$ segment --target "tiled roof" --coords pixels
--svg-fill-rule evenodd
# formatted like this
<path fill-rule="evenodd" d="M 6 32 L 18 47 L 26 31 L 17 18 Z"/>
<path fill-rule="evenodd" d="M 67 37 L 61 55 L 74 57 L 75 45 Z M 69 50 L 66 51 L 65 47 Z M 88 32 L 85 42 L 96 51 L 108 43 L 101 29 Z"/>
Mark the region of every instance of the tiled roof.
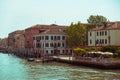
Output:
<path fill-rule="evenodd" d="M 66 35 L 65 30 L 61 29 L 48 29 L 43 32 L 39 34 L 61 34 L 65 35 L 65 33 Z"/>
<path fill-rule="evenodd" d="M 65 26 L 60 26 L 55 24 L 49 25 L 42 25 L 39 24 L 35 25 L 24 30 L 35 29 L 46 29 L 53 28 L 57 28 L 55 29 L 60 28 L 65 29 L 67 27 Z"/>
<path fill-rule="evenodd" d="M 9 33 L 9 35 L 20 34 L 24 33 L 26 31 L 22 30 L 16 30 L 16 31 Z"/>
<path fill-rule="evenodd" d="M 105 30 L 120 30 L 120 22 L 108 22 L 106 23 L 102 26 L 97 27 L 90 30 L 90 31 L 94 31 Z"/>

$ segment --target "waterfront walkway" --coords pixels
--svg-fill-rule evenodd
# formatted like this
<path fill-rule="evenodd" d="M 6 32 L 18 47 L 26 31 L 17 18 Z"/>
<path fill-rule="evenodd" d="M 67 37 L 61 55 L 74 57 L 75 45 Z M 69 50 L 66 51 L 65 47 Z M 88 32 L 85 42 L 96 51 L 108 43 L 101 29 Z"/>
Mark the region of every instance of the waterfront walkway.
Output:
<path fill-rule="evenodd" d="M 85 66 L 98 68 L 107 69 L 120 69 L 120 59 L 106 58 L 101 58 L 103 59 L 97 58 L 85 57 L 81 57 L 77 58 L 73 57 L 69 56 L 71 57 L 67 56 L 53 56 L 54 60 L 58 62 L 67 63 L 77 65 L 81 65 Z"/>

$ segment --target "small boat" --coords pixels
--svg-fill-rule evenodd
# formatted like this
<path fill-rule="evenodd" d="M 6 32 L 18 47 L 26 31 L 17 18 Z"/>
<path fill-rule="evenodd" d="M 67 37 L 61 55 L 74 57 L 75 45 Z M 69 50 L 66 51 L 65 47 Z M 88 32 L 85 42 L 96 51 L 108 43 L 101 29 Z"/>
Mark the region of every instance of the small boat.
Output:
<path fill-rule="evenodd" d="M 39 59 L 35 59 L 35 62 L 41 62 L 43 61 Z"/>
<path fill-rule="evenodd" d="M 28 58 L 27 61 L 31 62 L 35 60 L 34 58 Z"/>

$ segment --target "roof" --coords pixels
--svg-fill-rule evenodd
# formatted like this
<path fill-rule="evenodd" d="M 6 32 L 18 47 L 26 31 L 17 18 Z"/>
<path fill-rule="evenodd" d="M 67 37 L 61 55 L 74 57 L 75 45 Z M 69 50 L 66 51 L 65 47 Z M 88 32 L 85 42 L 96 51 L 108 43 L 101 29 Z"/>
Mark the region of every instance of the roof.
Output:
<path fill-rule="evenodd" d="M 42 25 L 39 24 L 35 25 L 24 30 L 35 29 L 46 29 L 53 28 L 57 28 L 55 29 L 60 28 L 65 29 L 66 27 L 67 26 L 62 26 L 54 24 L 48 25 Z"/>
<path fill-rule="evenodd" d="M 22 34 L 26 31 L 22 30 L 16 30 L 16 31 L 9 33 L 9 37 L 14 35 L 17 34 Z"/>
<path fill-rule="evenodd" d="M 61 29 L 49 29 L 45 30 L 46 31 L 39 33 L 42 34 L 60 34 L 65 35 L 65 33 L 66 35 L 65 30 Z"/>
<path fill-rule="evenodd" d="M 116 22 L 105 22 L 104 25 L 91 29 L 90 31 L 94 31 L 105 30 L 120 30 L 120 21 Z"/>

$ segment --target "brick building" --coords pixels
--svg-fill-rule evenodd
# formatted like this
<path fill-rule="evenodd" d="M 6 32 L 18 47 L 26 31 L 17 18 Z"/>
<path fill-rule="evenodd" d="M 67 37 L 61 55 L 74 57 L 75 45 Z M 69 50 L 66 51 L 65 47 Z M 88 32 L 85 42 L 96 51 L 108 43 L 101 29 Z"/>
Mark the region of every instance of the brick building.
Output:
<path fill-rule="evenodd" d="M 50 28 L 54 28 L 65 29 L 65 26 L 59 26 L 54 24 L 50 25 L 38 25 L 37 23 L 37 25 L 30 27 L 26 29 L 25 30 L 25 48 L 30 48 L 28 49 L 33 48 L 34 48 L 34 42 L 33 44 L 34 40 L 33 39 L 34 35 L 39 35 L 37 34 L 42 33 L 40 32 L 46 30 Z"/>
<path fill-rule="evenodd" d="M 0 46 L 6 48 L 7 48 L 8 44 L 8 38 L 4 38 L 0 40 Z"/>
<path fill-rule="evenodd" d="M 25 47 L 25 37 L 24 32 L 21 34 L 15 35 L 14 40 L 15 38 L 15 48 L 18 49 L 24 49 Z"/>
<path fill-rule="evenodd" d="M 19 30 L 9 33 L 8 38 L 8 47 L 12 49 L 13 47 L 13 49 L 17 47 L 15 46 L 16 42 L 16 36 L 20 35 L 20 34 L 24 33 L 24 30 Z"/>

